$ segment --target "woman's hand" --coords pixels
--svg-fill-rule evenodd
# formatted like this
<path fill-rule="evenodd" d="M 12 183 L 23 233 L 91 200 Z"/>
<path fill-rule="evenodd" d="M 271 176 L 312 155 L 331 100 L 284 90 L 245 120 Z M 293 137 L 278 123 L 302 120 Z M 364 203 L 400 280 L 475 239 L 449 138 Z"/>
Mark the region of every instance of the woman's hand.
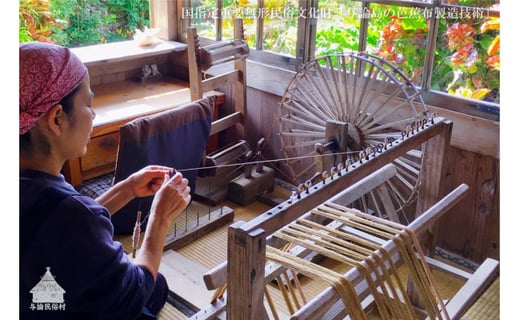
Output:
<path fill-rule="evenodd" d="M 150 209 L 151 213 L 159 218 L 165 218 L 169 220 L 173 220 L 187 207 L 191 200 L 190 189 L 188 185 L 188 180 L 182 176 L 181 172 L 177 172 L 170 178 L 167 173 L 163 177 L 163 182 L 159 189 L 156 193 Z"/>
<path fill-rule="evenodd" d="M 184 178 L 180 172 L 176 172 L 170 179 L 168 173 L 164 173 L 162 179 L 163 182 L 157 191 L 156 187 L 157 179 L 154 179 L 152 184 L 147 184 L 149 190 L 156 191 L 154 198 L 151 205 L 149 219 L 144 236 L 143 242 L 133 263 L 146 267 L 156 278 L 159 267 L 164 247 L 165 240 L 170 226 L 173 220 L 182 213 L 189 203 L 191 199 L 190 192 L 190 188 L 188 185 L 188 180 Z"/>
<path fill-rule="evenodd" d="M 188 181 L 179 173 L 175 173 L 175 170 L 169 167 L 156 165 L 150 165 L 132 174 L 126 179 L 119 182 L 103 194 L 96 199 L 99 203 L 107 208 L 111 214 L 115 213 L 130 201 L 137 197 L 146 197 L 156 194 L 165 184 L 169 180 L 170 185 L 175 182 L 177 185 L 181 181 L 186 184 L 182 191 L 187 187 Z M 174 176 L 170 179 L 170 175 Z M 190 192 L 188 186 L 188 194 Z M 181 198 L 181 205 L 183 201 Z M 176 186 L 176 188 L 181 186 Z"/>
<path fill-rule="evenodd" d="M 165 180 L 165 175 L 171 175 L 175 170 L 169 167 L 163 166 L 151 165 L 144 168 L 134 173 L 127 178 L 127 182 L 135 198 L 136 197 L 144 197 L 148 196 L 153 195 L 157 192 Z"/>

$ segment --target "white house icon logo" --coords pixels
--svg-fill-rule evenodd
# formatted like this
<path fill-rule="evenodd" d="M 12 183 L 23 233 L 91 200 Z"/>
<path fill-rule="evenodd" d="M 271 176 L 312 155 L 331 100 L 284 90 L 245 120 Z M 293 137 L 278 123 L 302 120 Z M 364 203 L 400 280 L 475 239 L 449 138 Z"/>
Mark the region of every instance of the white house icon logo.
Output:
<path fill-rule="evenodd" d="M 53 276 L 50 271 L 50 267 L 46 267 L 46 271 L 39 282 L 32 288 L 30 292 L 32 295 L 32 303 L 30 307 L 31 310 L 65 310 L 64 297 L 65 290 L 58 284 Z"/>

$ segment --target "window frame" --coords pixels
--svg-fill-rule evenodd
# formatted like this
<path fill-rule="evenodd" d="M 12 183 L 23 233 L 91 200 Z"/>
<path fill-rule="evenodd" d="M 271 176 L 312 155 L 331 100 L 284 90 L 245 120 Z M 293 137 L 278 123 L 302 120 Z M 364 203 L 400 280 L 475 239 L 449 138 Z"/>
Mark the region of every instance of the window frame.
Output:
<path fill-rule="evenodd" d="M 485 101 L 470 99 L 449 94 L 441 91 L 433 90 L 430 83 L 432 77 L 439 22 L 441 17 L 433 13 L 429 25 L 429 30 L 433 30 L 428 33 L 422 82 L 418 89 L 422 92 L 425 104 L 499 122 L 500 104 Z M 250 48 L 249 60 L 273 67 L 295 72 L 304 64 L 314 59 L 314 52 L 316 43 L 317 17 L 304 18 L 299 15 L 296 49 L 296 57 L 266 51 L 262 49 L 263 29 L 263 21 L 258 18 L 256 28 L 256 45 Z M 388 5 L 396 5 L 406 7 L 416 7 L 437 12 L 436 10 L 448 10 L 454 13 L 462 13 L 462 10 L 468 10 L 473 7 L 444 4 L 442 0 L 434 0 L 427 2 L 416 0 L 353 0 L 361 3 L 363 12 L 370 9 L 371 4 Z M 179 41 L 185 42 L 185 28 L 191 23 L 190 18 L 182 15 L 182 10 L 191 9 L 192 1 L 188 0 L 178 1 L 179 5 L 178 9 L 180 25 L 178 37 Z M 369 18 L 363 17 L 360 21 L 359 44 L 359 51 L 365 51 L 367 46 L 367 39 Z M 298 0 L 298 10 L 306 10 L 305 12 L 318 9 L 318 0 Z M 222 19 L 218 18 L 216 22 L 216 39 L 201 38 L 201 43 L 211 43 L 222 39 Z M 479 10 L 483 10 L 491 17 L 500 17 L 500 11 L 491 9 L 477 8 Z M 257 0 L 259 10 L 263 8 L 264 0 Z M 216 0 L 217 8 L 222 8 L 223 0 Z"/>

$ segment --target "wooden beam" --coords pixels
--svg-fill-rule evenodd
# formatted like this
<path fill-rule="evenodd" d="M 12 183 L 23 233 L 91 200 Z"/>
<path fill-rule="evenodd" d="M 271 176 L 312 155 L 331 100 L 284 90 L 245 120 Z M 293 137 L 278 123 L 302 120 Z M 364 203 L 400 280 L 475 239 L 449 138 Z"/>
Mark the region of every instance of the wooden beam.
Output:
<path fill-rule="evenodd" d="M 389 163 L 396 158 L 403 155 L 409 150 L 414 148 L 446 130 L 446 126 L 452 125 L 443 118 L 435 118 L 433 126 L 429 124 L 419 133 L 413 134 L 404 140 L 398 139 L 390 146 L 380 154 L 367 160 L 363 160 L 363 163 L 357 162 L 350 166 L 349 171 L 341 173 L 341 177 L 327 178 L 326 184 L 319 184 L 308 189 L 300 195 L 300 199 L 296 200 L 289 200 L 247 222 L 243 228 L 247 230 L 258 228 L 265 230 L 267 234 L 270 234 L 280 227 L 289 223 L 304 213 L 310 210 L 320 203 L 324 202 L 369 174 Z"/>
<path fill-rule="evenodd" d="M 239 112 L 235 112 L 231 114 L 221 118 L 213 122 L 210 131 L 210 135 L 212 135 L 222 131 L 235 125 L 242 122 L 243 118 L 243 114 Z"/>
<path fill-rule="evenodd" d="M 234 84 L 239 79 L 240 75 L 240 71 L 238 70 L 232 70 L 234 71 L 226 72 L 227 73 L 217 75 L 210 78 L 202 81 L 202 91 L 204 92 L 212 90 L 215 88 L 220 88 L 225 86 Z"/>
<path fill-rule="evenodd" d="M 226 294 L 224 297 L 215 301 L 213 304 L 208 304 L 203 308 L 187 319 L 191 320 L 195 320 L 218 319 L 227 319 L 225 314 L 225 310 L 227 305 L 226 300 Z"/>
<path fill-rule="evenodd" d="M 388 164 L 381 168 L 382 169 L 377 170 L 358 181 L 348 188 L 343 191 L 332 197 L 331 197 L 329 201 L 345 206 L 350 204 L 358 198 L 381 185 L 386 181 L 396 175 L 397 171 L 394 165 Z"/>
<path fill-rule="evenodd" d="M 483 155 L 494 157 L 496 159 L 500 159 L 500 122 L 481 118 L 443 108 L 436 107 L 428 105 L 428 110 L 449 119 L 454 123 L 451 141 L 451 145 L 460 149 L 469 151 Z"/>
<path fill-rule="evenodd" d="M 203 266 L 194 262 L 176 251 L 168 250 L 163 253 L 159 270 L 165 277 L 167 281 L 169 289 L 176 295 L 180 297 L 185 301 L 189 303 L 192 310 L 197 311 L 205 307 L 211 300 L 213 294 L 213 290 L 205 290 L 202 279 L 202 275 L 208 270 Z"/>
<path fill-rule="evenodd" d="M 498 274 L 499 269 L 498 265 L 498 261 L 490 258 L 487 258 L 481 265 L 472 276 L 449 302 L 447 305 L 447 310 L 451 319 L 460 319 L 464 314 L 491 283 L 495 279 Z"/>

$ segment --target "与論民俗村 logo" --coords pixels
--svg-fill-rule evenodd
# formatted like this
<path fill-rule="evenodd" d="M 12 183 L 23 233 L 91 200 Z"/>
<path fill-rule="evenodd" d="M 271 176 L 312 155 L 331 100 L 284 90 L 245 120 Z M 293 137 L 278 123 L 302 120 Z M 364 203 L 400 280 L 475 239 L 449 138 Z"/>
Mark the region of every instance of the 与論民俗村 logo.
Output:
<path fill-rule="evenodd" d="M 52 310 L 56 311 L 61 310 L 65 310 L 65 306 L 64 299 L 65 290 L 59 285 L 55 278 L 50 271 L 50 267 L 46 267 L 46 270 L 41 279 L 31 290 L 30 292 L 32 295 L 32 302 L 29 308 L 32 310 Z"/>

